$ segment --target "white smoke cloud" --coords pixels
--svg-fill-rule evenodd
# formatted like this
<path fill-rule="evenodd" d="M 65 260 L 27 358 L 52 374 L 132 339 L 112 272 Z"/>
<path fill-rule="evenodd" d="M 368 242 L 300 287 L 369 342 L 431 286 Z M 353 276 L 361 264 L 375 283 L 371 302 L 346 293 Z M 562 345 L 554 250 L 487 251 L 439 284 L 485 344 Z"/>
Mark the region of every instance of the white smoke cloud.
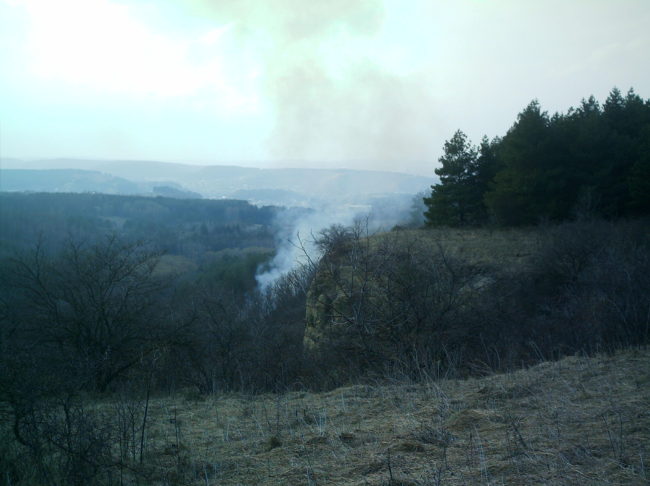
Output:
<path fill-rule="evenodd" d="M 277 280 L 302 264 L 317 261 L 321 256 L 315 241 L 321 232 L 333 225 L 352 226 L 358 222 L 366 226 L 369 234 L 388 230 L 397 224 L 406 223 L 409 217 L 414 196 L 406 195 L 394 195 L 381 198 L 366 197 L 353 202 L 335 201 L 323 203 L 316 209 L 298 215 L 290 211 L 280 214 L 275 222 L 277 251 L 269 266 L 265 266 L 256 277 L 260 290 L 264 291 L 274 284 Z"/>
<path fill-rule="evenodd" d="M 256 276 L 259 287 L 263 291 L 267 289 L 282 276 L 304 263 L 317 260 L 320 256 L 314 242 L 319 232 L 334 224 L 350 225 L 363 211 L 356 207 L 339 207 L 324 204 L 318 209 L 297 217 L 290 212 L 279 215 L 276 224 L 277 229 L 276 238 L 277 252 L 270 264 L 270 268 Z"/>

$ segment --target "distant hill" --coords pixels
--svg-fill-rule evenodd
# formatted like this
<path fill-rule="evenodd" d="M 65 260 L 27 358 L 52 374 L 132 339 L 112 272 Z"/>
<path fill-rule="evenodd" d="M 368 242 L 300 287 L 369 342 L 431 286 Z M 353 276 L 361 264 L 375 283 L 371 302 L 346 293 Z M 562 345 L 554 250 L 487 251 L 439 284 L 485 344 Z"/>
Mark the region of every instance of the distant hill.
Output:
<path fill-rule="evenodd" d="M 240 199 L 249 201 L 254 204 L 261 205 L 272 204 L 286 206 L 297 206 L 307 204 L 308 206 L 310 201 L 306 199 L 304 195 L 298 192 L 280 189 L 241 189 L 232 193 L 231 196 L 236 199 Z"/>
<path fill-rule="evenodd" d="M 135 194 L 144 192 L 138 184 L 123 178 L 95 171 L 72 169 L 47 169 L 43 170 L 23 169 L 2 169 L 0 173 L 0 190 L 7 191 L 60 192 L 99 192 L 109 194 Z"/>
<path fill-rule="evenodd" d="M 241 196 L 242 191 L 263 191 L 258 194 L 248 192 L 253 198 L 263 199 L 265 204 L 281 204 L 289 201 L 294 204 L 308 205 L 315 200 L 340 201 L 392 194 L 414 194 L 427 189 L 435 181 L 431 178 L 394 172 L 335 169 L 265 169 L 224 165 L 202 166 L 149 161 L 112 161 L 69 159 L 59 159 L 23 161 L 15 159 L 3 159 L 2 164 L 2 174 L 9 169 L 73 169 L 98 172 L 138 184 L 170 185 L 171 181 L 181 188 L 198 193 L 205 197 L 216 198 Z M 133 191 L 124 185 L 125 190 Z"/>
<path fill-rule="evenodd" d="M 64 193 L 97 193 L 121 195 L 152 195 L 176 198 L 201 198 L 200 194 L 185 189 L 173 182 L 168 181 L 152 182 L 140 182 L 116 176 L 95 170 L 69 169 L 4 169 L 0 170 L 0 191 L 11 192 L 41 192 Z"/>
<path fill-rule="evenodd" d="M 216 200 L 114 195 L 91 193 L 48 193 L 0 192 L 0 254 L 31 247 L 41 238 L 54 248 L 71 237 L 84 241 L 92 241 L 113 233 L 128 240 L 140 240 L 149 242 L 169 254 L 182 255 L 192 258 L 199 257 L 207 252 L 233 248 L 262 247 L 272 249 L 274 242 L 271 226 L 280 209 L 273 207 L 258 207 L 241 200 Z"/>

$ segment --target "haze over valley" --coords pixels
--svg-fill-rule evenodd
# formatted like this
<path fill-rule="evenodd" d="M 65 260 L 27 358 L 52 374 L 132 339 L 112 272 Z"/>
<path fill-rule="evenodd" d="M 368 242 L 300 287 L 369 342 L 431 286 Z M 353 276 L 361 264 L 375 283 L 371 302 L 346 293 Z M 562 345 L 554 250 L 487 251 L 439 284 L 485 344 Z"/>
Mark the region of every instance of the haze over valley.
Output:
<path fill-rule="evenodd" d="M 389 172 L 341 169 L 266 169 L 221 165 L 204 166 L 147 161 L 119 161 L 63 159 L 47 160 L 27 160 L 3 159 L 0 168 L 0 190 L 11 191 L 82 192 L 102 192 L 120 194 L 139 194 L 152 192 L 154 187 L 166 186 L 193 192 L 207 198 L 225 198 L 246 199 L 258 204 L 273 204 L 291 206 L 320 205 L 333 202 L 364 204 L 369 198 L 393 195 L 411 196 L 430 187 L 436 176 L 428 177 Z"/>

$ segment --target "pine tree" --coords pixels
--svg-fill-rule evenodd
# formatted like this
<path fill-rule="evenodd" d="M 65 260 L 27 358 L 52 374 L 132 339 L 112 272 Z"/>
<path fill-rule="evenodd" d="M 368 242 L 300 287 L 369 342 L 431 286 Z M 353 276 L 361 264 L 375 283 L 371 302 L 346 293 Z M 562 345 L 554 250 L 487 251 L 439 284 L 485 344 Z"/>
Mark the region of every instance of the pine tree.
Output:
<path fill-rule="evenodd" d="M 474 223 L 477 200 L 480 204 L 481 194 L 477 193 L 475 185 L 478 168 L 478 150 L 471 143 L 462 131 L 458 130 L 444 145 L 444 155 L 439 158 L 441 166 L 434 171 L 440 177 L 440 183 L 433 186 L 431 196 L 423 199 L 428 209 L 425 214 L 428 224 L 460 226 Z"/>
<path fill-rule="evenodd" d="M 491 189 L 484 197 L 491 215 L 498 224 L 507 225 L 532 224 L 544 216 L 544 203 L 548 195 L 545 191 L 544 172 L 548 167 L 548 153 L 549 119 L 546 112 L 542 112 L 538 101 L 534 100 L 518 115 L 517 121 L 502 140 L 498 151 L 501 168 L 496 175 Z"/>

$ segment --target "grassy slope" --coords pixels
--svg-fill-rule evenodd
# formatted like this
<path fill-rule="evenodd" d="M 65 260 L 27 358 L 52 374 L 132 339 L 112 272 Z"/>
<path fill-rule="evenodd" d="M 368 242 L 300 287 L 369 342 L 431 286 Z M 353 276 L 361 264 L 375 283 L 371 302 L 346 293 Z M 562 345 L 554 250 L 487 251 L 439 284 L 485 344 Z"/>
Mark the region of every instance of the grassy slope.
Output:
<path fill-rule="evenodd" d="M 517 269 L 520 265 L 529 263 L 530 259 L 538 249 L 544 233 L 538 229 L 523 228 L 501 229 L 495 230 L 468 228 L 432 228 L 423 230 L 411 230 L 407 231 L 408 236 L 428 241 L 432 247 L 439 247 L 449 254 L 469 263 L 490 266 L 508 270 Z"/>
<path fill-rule="evenodd" d="M 476 379 L 432 381 L 428 383 L 346 387 L 322 394 L 298 393 L 252 397 L 226 396 L 199 401 L 183 398 L 156 400 L 152 405 L 152 427 L 148 441 L 149 454 L 158 478 L 165 484 L 256 485 L 391 485 L 532 484 L 647 484 L 650 479 L 650 349 L 592 358 L 569 358 L 553 363 L 543 363 L 530 369 Z"/>

